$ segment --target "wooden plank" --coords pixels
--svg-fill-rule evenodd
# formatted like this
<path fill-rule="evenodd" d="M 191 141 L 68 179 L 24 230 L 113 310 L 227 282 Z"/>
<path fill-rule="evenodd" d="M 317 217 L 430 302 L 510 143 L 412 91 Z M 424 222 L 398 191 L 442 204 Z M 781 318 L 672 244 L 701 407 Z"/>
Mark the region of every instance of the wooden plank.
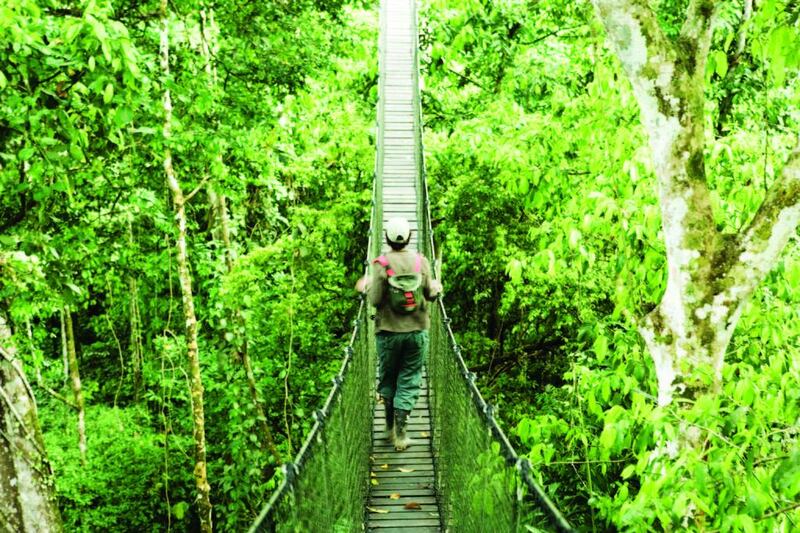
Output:
<path fill-rule="evenodd" d="M 424 475 L 382 478 L 376 477 L 371 477 L 371 487 L 382 488 L 386 488 L 396 486 L 399 482 L 403 482 L 407 484 L 412 484 L 420 486 L 429 486 L 430 488 L 434 488 L 434 483 L 433 472 L 427 472 L 428 475 Z"/>
<path fill-rule="evenodd" d="M 412 412 L 413 420 L 409 423 L 413 423 L 419 425 L 429 425 L 431 421 L 427 407 L 424 409 L 420 408 L 419 405 L 415 405 L 415 407 Z M 373 418 L 374 422 L 382 424 L 385 420 L 383 412 Z"/>
<path fill-rule="evenodd" d="M 373 437 L 373 454 L 385 454 L 393 452 L 395 450 L 393 445 L 385 438 L 385 435 L 378 434 Z M 411 436 L 411 446 L 405 451 L 410 452 L 415 451 L 431 453 L 430 436 L 426 437 L 422 437 L 417 434 L 416 436 Z M 381 432 L 385 434 L 385 430 Z M 432 432 L 424 432 L 429 434 Z"/>
<path fill-rule="evenodd" d="M 399 468 L 403 468 L 417 470 L 418 465 L 420 468 L 432 466 L 432 456 L 430 453 L 426 456 L 410 458 L 395 457 L 391 458 L 386 457 L 379 459 L 373 462 L 372 467 L 372 471 L 377 472 L 392 472 Z"/>
<path fill-rule="evenodd" d="M 407 424 L 407 431 L 411 431 L 430 432 L 431 428 L 429 421 L 425 422 L 421 422 L 411 423 Z M 375 419 L 375 422 L 372 428 L 376 431 L 385 431 L 384 426 L 383 420 Z"/>
<path fill-rule="evenodd" d="M 420 458 L 429 459 L 433 456 L 431 450 L 410 450 L 410 449 L 402 452 L 392 451 L 386 452 L 374 453 L 371 455 L 373 464 L 383 464 L 388 461 L 396 458 L 410 460 Z"/>
<path fill-rule="evenodd" d="M 400 525 L 411 528 L 417 528 L 422 526 L 435 527 L 439 526 L 440 522 L 438 517 L 438 513 L 434 516 L 427 515 L 426 518 L 411 516 L 407 517 L 403 516 L 401 518 L 400 513 L 394 513 L 394 516 L 388 516 L 393 513 L 381 514 L 370 513 L 369 518 L 370 522 L 368 527 L 373 528 L 382 528 L 381 523 L 392 523 L 396 525 Z M 425 516 L 428 511 L 417 511 L 421 516 Z"/>
<path fill-rule="evenodd" d="M 437 527 L 432 526 L 422 527 L 391 526 L 387 527 L 382 524 L 376 527 L 375 531 L 386 531 L 386 533 L 438 533 L 442 530 Z"/>
<path fill-rule="evenodd" d="M 434 483 L 430 481 L 422 483 L 407 483 L 400 481 L 385 480 L 376 485 L 371 485 L 372 490 L 379 491 L 385 491 L 389 493 L 394 493 L 398 492 L 402 494 L 405 491 L 409 491 L 410 494 L 414 491 L 430 491 L 435 494 L 435 488 Z"/>
<path fill-rule="evenodd" d="M 431 419 L 427 409 L 420 409 L 419 406 L 419 400 L 409 419 L 410 422 L 421 423 L 429 423 Z M 383 420 L 385 415 L 382 411 L 384 410 L 382 408 L 379 413 L 375 413 L 374 420 Z"/>
<path fill-rule="evenodd" d="M 377 498 L 389 497 L 390 495 L 399 493 L 402 497 L 412 497 L 416 496 L 425 497 L 435 497 L 435 492 L 433 488 L 429 487 L 421 486 L 418 484 L 404 484 L 405 488 L 401 490 L 395 490 L 387 488 L 374 488 L 371 492 L 371 496 Z"/>
<path fill-rule="evenodd" d="M 427 430 L 422 431 L 408 431 L 407 435 L 411 442 L 410 448 L 415 448 L 415 446 L 420 446 L 424 444 L 429 448 L 430 446 L 429 442 L 430 438 L 431 431 Z M 385 437 L 380 435 L 374 435 L 373 438 L 373 442 L 385 443 L 386 441 Z M 423 437 L 422 433 L 426 433 Z"/>
<path fill-rule="evenodd" d="M 377 478 L 379 482 L 382 479 L 399 479 L 409 477 L 425 477 L 430 476 L 430 479 L 432 479 L 433 466 L 431 462 L 427 464 L 416 464 L 407 466 L 397 465 L 392 465 L 386 470 L 379 468 L 373 470 L 370 477 Z"/>
<path fill-rule="evenodd" d="M 419 448 L 415 450 L 410 449 L 403 451 L 396 451 L 390 450 L 381 452 L 374 450 L 370 457 L 371 464 L 380 467 L 386 464 L 392 464 L 398 461 L 403 461 L 432 460 L 432 452 L 430 448 L 423 449 Z"/>
<path fill-rule="evenodd" d="M 393 204 L 390 206 L 384 204 L 384 212 L 407 217 L 410 214 L 416 214 L 417 210 L 416 205 L 406 204 L 405 203 L 406 207 L 401 207 L 402 204 Z"/>
<path fill-rule="evenodd" d="M 425 498 L 424 501 L 416 501 L 410 498 L 402 502 L 399 500 L 391 500 L 387 498 L 383 498 L 376 503 L 370 502 L 370 507 L 387 511 L 389 512 L 380 514 L 389 514 L 394 515 L 385 518 L 405 519 L 432 518 L 428 513 L 435 513 L 438 517 L 438 510 L 435 498 Z M 406 509 L 405 507 L 409 502 L 414 502 L 419 505 L 420 509 Z"/>
<path fill-rule="evenodd" d="M 391 197 L 384 197 L 383 201 L 383 205 L 390 210 L 393 210 L 396 206 L 400 211 L 404 211 L 403 206 L 410 206 L 416 209 L 417 203 L 417 199 L 413 197 L 406 197 L 395 196 Z"/>
<path fill-rule="evenodd" d="M 421 433 L 426 433 L 430 434 L 432 430 L 430 424 L 426 422 L 410 425 L 406 430 L 411 432 L 418 431 Z M 373 426 L 373 431 L 379 435 L 386 432 L 384 420 L 380 420 L 375 422 Z"/>
<path fill-rule="evenodd" d="M 370 499 L 370 506 L 377 506 L 387 508 L 398 506 L 403 506 L 410 502 L 415 502 L 424 505 L 437 504 L 436 499 L 434 495 L 404 495 L 398 492 L 391 492 L 385 495 L 379 496 L 373 495 Z M 393 494 L 395 498 L 390 498 Z M 401 496 L 397 499 L 397 495 Z"/>

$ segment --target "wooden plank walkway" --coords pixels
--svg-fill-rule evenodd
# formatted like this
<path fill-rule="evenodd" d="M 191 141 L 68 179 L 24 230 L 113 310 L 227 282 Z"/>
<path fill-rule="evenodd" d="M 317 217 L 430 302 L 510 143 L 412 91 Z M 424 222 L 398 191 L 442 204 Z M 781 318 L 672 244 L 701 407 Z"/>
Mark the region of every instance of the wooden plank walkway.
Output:
<path fill-rule="evenodd" d="M 383 120 L 382 137 L 383 223 L 393 216 L 402 216 L 408 219 L 412 229 L 410 249 L 418 249 L 417 190 L 417 148 L 415 140 L 415 124 L 414 89 L 416 32 L 414 16 L 414 0 L 383 0 L 381 8 L 381 31 L 383 35 L 383 46 L 381 51 L 382 95 L 380 114 Z M 384 252 L 389 247 L 384 243 Z"/>
<path fill-rule="evenodd" d="M 367 510 L 368 516 L 368 531 L 379 533 L 404 533 L 409 532 L 431 533 L 440 531 L 440 515 L 435 491 L 431 441 L 432 430 L 428 402 L 427 375 L 424 375 L 419 401 L 409 419 L 407 431 L 413 443 L 408 449 L 398 453 L 386 438 L 384 411 L 383 405 L 377 403 L 373 423 L 373 449 L 371 455 L 371 488 Z"/>
<path fill-rule="evenodd" d="M 383 118 L 382 139 L 383 155 L 382 174 L 383 223 L 395 216 L 402 216 L 408 219 L 412 229 L 410 249 L 418 249 L 418 179 L 413 92 L 414 74 L 416 68 L 414 50 L 416 43 L 414 12 L 414 0 L 382 0 L 381 29 L 384 37 L 381 61 L 384 80 L 380 112 Z M 420 397 L 409 418 L 407 432 L 413 443 L 408 449 L 398 453 L 386 438 L 384 406 L 377 403 L 373 420 L 373 448 L 371 456 L 371 480 L 367 512 L 367 530 L 376 533 L 431 533 L 440 531 L 441 520 L 435 491 L 431 439 L 432 432 L 428 399 L 427 374 L 424 373 Z M 384 243 L 384 251 L 389 249 Z"/>

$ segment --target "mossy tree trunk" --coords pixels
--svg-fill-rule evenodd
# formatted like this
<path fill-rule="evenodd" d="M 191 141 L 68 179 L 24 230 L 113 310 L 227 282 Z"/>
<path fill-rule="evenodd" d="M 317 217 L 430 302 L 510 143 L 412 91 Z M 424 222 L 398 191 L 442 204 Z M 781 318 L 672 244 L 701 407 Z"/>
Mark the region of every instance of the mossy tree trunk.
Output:
<path fill-rule="evenodd" d="M 167 1 L 161 0 L 160 7 L 161 24 L 160 45 L 161 68 L 165 86 L 163 100 L 164 117 L 163 136 L 165 141 L 164 158 L 164 168 L 168 187 L 172 195 L 178 232 L 176 243 L 178 270 L 181 289 L 185 326 L 186 346 L 189 365 L 189 380 L 195 450 L 195 461 L 194 474 L 197 491 L 197 499 L 200 528 L 203 533 L 209 533 L 213 530 L 212 521 L 212 507 L 210 497 L 210 487 L 207 478 L 205 429 L 203 391 L 199 359 L 197 322 L 194 304 L 186 238 L 187 230 L 187 219 L 185 209 L 186 200 L 179 182 L 175 174 L 170 147 L 172 114 L 172 104 L 170 92 L 167 84 L 170 76 L 169 61 L 169 25 Z"/>
<path fill-rule="evenodd" d="M 56 500 L 53 476 L 45 451 L 33 394 L 13 345 L 11 328 L 5 317 L 0 312 L 0 523 L 3 531 L 34 532 L 59 532 L 63 530 L 60 514 Z"/>
<path fill-rule="evenodd" d="M 63 308 L 64 327 L 66 334 L 66 351 L 68 359 L 70 382 L 74 399 L 74 407 L 77 411 L 78 419 L 77 430 L 78 428 L 78 442 L 81 464 L 86 467 L 87 442 L 86 438 L 85 417 L 85 404 L 82 391 L 82 387 L 78 362 L 73 323 L 71 311 L 67 305 Z"/>
<path fill-rule="evenodd" d="M 598 15 L 605 27 L 610 45 L 618 57 L 631 83 L 641 111 L 641 120 L 648 134 L 657 176 L 668 269 L 667 287 L 659 305 L 641 321 L 639 329 L 654 361 L 658 378 L 659 404 L 668 405 L 675 395 L 689 399 L 719 389 L 726 350 L 743 308 L 755 289 L 777 262 L 780 254 L 800 221 L 800 147 L 796 147 L 749 224 L 737 234 L 727 234 L 716 230 L 705 166 L 704 74 L 710 46 L 715 2 L 711 0 L 691 0 L 679 37 L 671 39 L 664 34 L 647 0 L 592 0 Z"/>

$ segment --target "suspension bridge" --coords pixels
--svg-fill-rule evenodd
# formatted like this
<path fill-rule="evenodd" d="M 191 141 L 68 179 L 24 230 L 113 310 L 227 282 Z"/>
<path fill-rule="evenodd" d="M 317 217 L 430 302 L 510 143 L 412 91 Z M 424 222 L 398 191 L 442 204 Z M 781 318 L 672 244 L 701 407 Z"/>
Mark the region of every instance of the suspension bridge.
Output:
<path fill-rule="evenodd" d="M 324 405 L 315 414 L 315 423 L 294 460 L 283 465 L 284 478 L 253 524 L 250 532 L 343 532 L 368 531 L 377 533 L 574 531 L 531 474 L 530 463 L 518 456 L 496 421 L 491 406 L 484 401 L 462 357 L 441 299 L 432 305 L 429 356 L 419 401 L 409 420 L 409 435 L 414 443 L 406 452 L 396 452 L 385 439 L 383 412 L 375 399 L 376 359 L 373 322 L 363 297 L 341 367 Z M 416 248 L 430 258 L 435 256 L 423 154 L 419 75 L 416 0 L 381 0 L 379 51 L 380 68 L 375 170 L 370 234 L 368 238 L 366 266 L 385 249 L 382 226 L 390 218 L 403 215 L 413 227 L 410 249 Z"/>

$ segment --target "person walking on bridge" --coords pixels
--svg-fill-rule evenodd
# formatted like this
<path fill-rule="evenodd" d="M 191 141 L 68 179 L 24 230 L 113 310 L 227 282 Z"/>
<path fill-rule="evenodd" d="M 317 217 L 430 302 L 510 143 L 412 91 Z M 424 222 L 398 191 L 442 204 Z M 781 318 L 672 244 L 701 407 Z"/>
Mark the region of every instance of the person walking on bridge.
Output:
<path fill-rule="evenodd" d="M 428 353 L 430 320 L 427 301 L 434 301 L 442 291 L 441 283 L 432 277 L 429 260 L 420 253 L 407 250 L 411 232 L 408 220 L 398 217 L 389 220 L 385 227 L 385 239 L 391 251 L 373 260 L 372 274 L 360 279 L 356 285 L 358 291 L 367 293 L 370 303 L 376 307 L 376 340 L 379 363 L 379 379 L 378 390 L 385 408 L 387 429 L 390 440 L 398 451 L 405 450 L 410 444 L 406 431 L 407 420 L 418 399 L 423 367 Z"/>

